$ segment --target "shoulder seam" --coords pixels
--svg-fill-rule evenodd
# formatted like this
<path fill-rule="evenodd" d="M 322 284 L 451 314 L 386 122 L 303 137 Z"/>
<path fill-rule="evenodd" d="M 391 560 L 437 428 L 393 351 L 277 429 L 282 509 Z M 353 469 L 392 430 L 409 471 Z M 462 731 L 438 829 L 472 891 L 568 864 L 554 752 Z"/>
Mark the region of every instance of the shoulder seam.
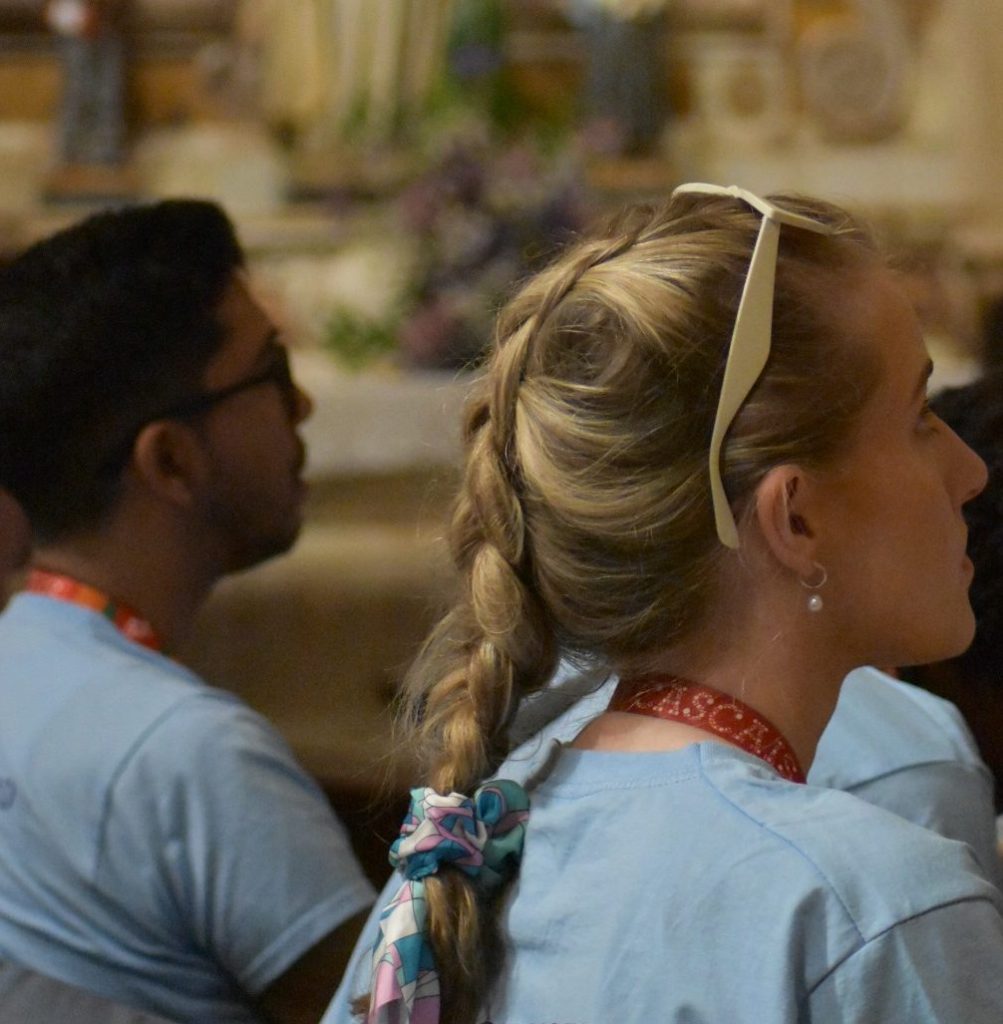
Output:
<path fill-rule="evenodd" d="M 864 936 L 856 920 L 829 877 L 816 862 L 812 859 L 792 841 L 779 833 L 774 829 L 753 817 L 746 811 L 725 795 L 704 770 L 703 757 L 701 753 L 699 763 L 701 776 L 706 785 L 724 802 L 738 814 L 747 820 L 760 830 L 769 834 L 779 842 L 793 851 L 804 863 L 808 864 L 823 881 L 836 900 L 861 941 L 864 941 Z"/>
<path fill-rule="evenodd" d="M 807 992 L 806 998 L 810 998 L 814 993 L 820 987 L 852 958 L 889 934 L 896 928 L 940 910 L 967 903 L 976 903 L 985 902 L 993 904 L 987 897 L 974 895 L 948 900 L 893 922 L 869 939 L 862 938 L 861 944 L 849 952 L 829 969 Z"/>

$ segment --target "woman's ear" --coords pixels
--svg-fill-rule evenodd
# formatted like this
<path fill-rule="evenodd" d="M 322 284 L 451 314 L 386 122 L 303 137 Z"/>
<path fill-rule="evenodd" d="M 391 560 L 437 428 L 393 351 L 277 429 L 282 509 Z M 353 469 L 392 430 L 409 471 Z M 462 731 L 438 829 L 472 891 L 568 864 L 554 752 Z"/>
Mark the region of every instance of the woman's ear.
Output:
<path fill-rule="evenodd" d="M 205 454 L 194 430 L 180 421 L 164 420 L 149 423 L 141 429 L 133 444 L 131 469 L 148 490 L 170 503 L 189 506 L 208 470 Z"/>
<path fill-rule="evenodd" d="M 762 480 L 755 491 L 755 513 L 758 526 L 768 549 L 780 563 L 804 579 L 813 573 L 818 539 L 813 531 L 810 504 L 811 480 L 797 465 L 782 465 L 770 470 Z"/>

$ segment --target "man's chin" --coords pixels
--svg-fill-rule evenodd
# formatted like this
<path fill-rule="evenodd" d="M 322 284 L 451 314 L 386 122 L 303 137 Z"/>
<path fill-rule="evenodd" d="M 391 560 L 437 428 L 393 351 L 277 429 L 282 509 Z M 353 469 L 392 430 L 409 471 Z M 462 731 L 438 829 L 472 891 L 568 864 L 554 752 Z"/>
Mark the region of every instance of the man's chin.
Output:
<path fill-rule="evenodd" d="M 248 570 L 289 552 L 295 544 L 302 530 L 302 522 L 298 521 L 292 529 L 281 535 L 277 534 L 267 538 L 244 538 L 245 543 L 232 552 L 225 572 L 231 574 Z"/>

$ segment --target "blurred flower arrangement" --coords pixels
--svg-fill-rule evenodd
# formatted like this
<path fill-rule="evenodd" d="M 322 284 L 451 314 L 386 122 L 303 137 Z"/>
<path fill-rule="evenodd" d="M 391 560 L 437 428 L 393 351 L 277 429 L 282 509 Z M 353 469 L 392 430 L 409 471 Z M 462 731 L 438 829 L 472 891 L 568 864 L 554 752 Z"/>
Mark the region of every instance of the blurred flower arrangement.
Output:
<path fill-rule="evenodd" d="M 588 208 L 576 161 L 568 154 L 548 156 L 540 145 L 524 142 L 501 144 L 456 140 L 440 159 L 402 192 L 395 203 L 401 251 L 411 253 L 410 271 L 397 299 L 377 317 L 344 302 L 332 311 L 325 333 L 325 346 L 342 362 L 354 368 L 387 359 L 414 368 L 454 369 L 475 365 L 490 341 L 493 317 L 518 282 L 553 255 L 559 246 L 583 226 Z"/>
<path fill-rule="evenodd" d="M 417 368 L 455 369 L 476 364 L 490 342 L 494 315 L 520 280 L 533 271 L 582 226 L 588 214 L 583 167 L 567 124 L 531 124 L 502 56 L 505 27 L 504 5 L 498 0 L 454 0 L 447 72 L 428 111 L 404 133 L 421 169 L 393 200 L 395 271 L 405 266 L 404 283 L 378 316 L 352 298 L 334 306 L 324 332 L 325 347 L 344 364 L 355 368 L 381 361 Z"/>

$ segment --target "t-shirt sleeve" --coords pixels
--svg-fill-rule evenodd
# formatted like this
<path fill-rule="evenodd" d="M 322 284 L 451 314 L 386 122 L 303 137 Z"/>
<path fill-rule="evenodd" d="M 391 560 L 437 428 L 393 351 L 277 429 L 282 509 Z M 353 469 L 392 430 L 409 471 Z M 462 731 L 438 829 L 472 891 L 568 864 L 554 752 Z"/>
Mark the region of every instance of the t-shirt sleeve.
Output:
<path fill-rule="evenodd" d="M 202 695 L 177 704 L 141 738 L 113 787 L 101 829 L 96 881 L 136 907 L 161 934 L 150 938 L 211 957 L 245 991 L 256 996 L 323 937 L 373 902 L 373 891 L 354 857 L 345 831 L 319 787 L 301 769 L 283 740 L 265 720 L 238 702 Z"/>
<path fill-rule="evenodd" d="M 867 942 L 834 969 L 809 993 L 809 1019 L 840 1024 L 957 1024 L 1003 1021 L 1003 919 L 989 900 L 973 899 L 945 905 L 898 924 Z"/>

